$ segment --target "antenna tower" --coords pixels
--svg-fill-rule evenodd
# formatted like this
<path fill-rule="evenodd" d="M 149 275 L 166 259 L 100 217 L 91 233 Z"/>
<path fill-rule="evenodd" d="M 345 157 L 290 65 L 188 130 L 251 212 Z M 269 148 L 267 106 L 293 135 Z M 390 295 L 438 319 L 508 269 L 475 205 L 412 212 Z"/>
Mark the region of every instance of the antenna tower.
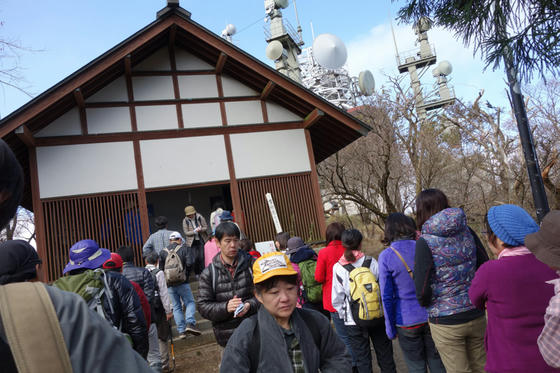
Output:
<path fill-rule="evenodd" d="M 285 9 L 289 4 L 289 0 L 264 0 L 266 17 L 265 21 L 269 21 L 269 27 L 265 27 L 265 35 L 268 45 L 266 49 L 266 53 L 267 57 L 275 61 L 276 70 L 289 77 L 296 82 L 301 83 L 301 72 L 297 56 L 301 53 L 301 46 L 304 44 L 301 38 L 301 28 L 298 29 L 299 35 L 288 22 L 283 20 L 281 9 Z"/>
<path fill-rule="evenodd" d="M 432 21 L 426 17 L 422 17 L 414 24 L 413 28 L 417 36 L 417 42 L 420 46 L 419 50 L 417 49 L 405 52 L 400 55 L 397 49 L 393 30 L 393 37 L 395 44 L 397 65 L 400 73 L 408 72 L 410 77 L 412 89 L 414 93 L 416 110 L 418 116 L 421 121 L 425 119 L 427 111 L 440 108 L 455 101 L 455 96 L 452 88 L 447 87 L 447 76 L 451 73 L 452 69 L 451 64 L 446 61 L 442 61 L 433 71 L 433 76 L 437 78 L 438 92 L 436 99 L 424 100 L 419 77 L 418 70 L 421 70 L 421 74 L 430 66 L 435 64 L 437 60 L 435 48 L 428 43 L 428 37 L 427 33 L 431 27 Z"/>

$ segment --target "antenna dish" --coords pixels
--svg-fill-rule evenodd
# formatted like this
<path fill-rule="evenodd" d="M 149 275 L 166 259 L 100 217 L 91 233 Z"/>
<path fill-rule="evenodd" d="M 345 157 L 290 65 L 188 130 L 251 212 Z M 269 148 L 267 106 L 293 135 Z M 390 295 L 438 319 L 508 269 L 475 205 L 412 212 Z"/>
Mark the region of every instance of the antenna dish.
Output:
<path fill-rule="evenodd" d="M 358 81 L 358 85 L 360 90 L 363 95 L 368 96 L 372 95 L 374 91 L 375 87 L 375 83 L 373 75 L 370 70 L 365 70 L 359 73 Z"/>
<path fill-rule="evenodd" d="M 315 58 L 320 65 L 328 69 L 337 69 L 343 66 L 347 59 L 347 51 L 345 46 L 341 39 L 332 34 L 320 34 L 313 42 L 312 51 Z"/>
<path fill-rule="evenodd" d="M 447 76 L 451 74 L 452 70 L 452 66 L 449 61 L 444 60 L 439 63 L 436 69 L 438 70 L 439 74 Z"/>
<path fill-rule="evenodd" d="M 274 0 L 274 3 L 277 9 L 278 8 L 284 9 L 287 8 L 289 5 L 289 0 Z"/>
<path fill-rule="evenodd" d="M 266 52 L 265 52 L 267 57 L 272 60 L 276 60 L 280 58 L 281 57 L 284 50 L 283 46 L 281 42 L 277 40 L 275 40 L 270 42 L 266 48 Z"/>

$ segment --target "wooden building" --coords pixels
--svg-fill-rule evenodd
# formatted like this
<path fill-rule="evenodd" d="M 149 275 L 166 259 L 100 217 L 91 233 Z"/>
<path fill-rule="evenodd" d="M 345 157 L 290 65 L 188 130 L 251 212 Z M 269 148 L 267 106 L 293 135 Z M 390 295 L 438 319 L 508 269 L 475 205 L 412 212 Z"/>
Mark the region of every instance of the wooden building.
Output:
<path fill-rule="evenodd" d="M 254 241 L 271 240 L 275 232 L 264 193 L 271 192 L 284 229 L 308 239 L 317 239 L 324 233 L 325 223 L 315 164 L 367 133 L 368 126 L 193 21 L 189 13 L 180 7 L 168 6 L 160 11 L 155 21 L 0 121 L 0 135 L 12 148 L 24 168 L 27 180 L 23 206 L 35 212 L 38 252 L 44 260 L 48 281 L 57 278 L 67 260 L 68 248 L 79 239 L 93 238 L 112 251 L 122 244 L 134 245 L 139 259 L 141 244 L 149 236 L 151 219 L 159 214 L 169 216 L 170 228 L 179 229 L 184 207 L 191 203 L 207 218 L 215 202 L 220 201 L 233 211 L 240 226 Z"/>

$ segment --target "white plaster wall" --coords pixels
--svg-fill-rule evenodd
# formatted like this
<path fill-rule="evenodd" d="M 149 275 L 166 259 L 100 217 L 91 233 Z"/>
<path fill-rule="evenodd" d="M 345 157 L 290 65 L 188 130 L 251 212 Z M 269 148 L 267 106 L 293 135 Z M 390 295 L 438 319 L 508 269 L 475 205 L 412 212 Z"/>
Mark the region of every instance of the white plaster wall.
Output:
<path fill-rule="evenodd" d="M 185 71 L 200 70 L 209 70 L 214 69 L 214 66 L 209 64 L 181 48 L 176 48 L 175 54 L 176 64 L 177 70 L 181 71 L 181 70 Z"/>
<path fill-rule="evenodd" d="M 174 99 L 173 85 L 171 76 L 143 76 L 141 77 L 133 77 L 132 80 L 134 99 L 138 101 L 149 100 Z"/>
<path fill-rule="evenodd" d="M 222 121 L 219 103 L 205 103 L 201 104 L 183 104 L 182 107 L 183 119 L 184 127 L 186 128 L 209 127 L 222 126 Z"/>
<path fill-rule="evenodd" d="M 40 196 L 42 198 L 46 198 L 137 189 L 137 181 L 133 147 L 132 142 L 117 142 L 113 143 L 86 144 L 44 147 L 37 147 L 37 156 Z"/>
<path fill-rule="evenodd" d="M 225 180 L 229 180 L 229 172 L 223 136 L 205 136 L 197 137 L 140 141 L 145 187 L 147 188 L 208 182 Z"/>
<path fill-rule="evenodd" d="M 139 131 L 144 131 L 168 129 L 178 129 L 178 123 L 176 105 L 150 105 L 148 106 L 136 106 L 137 127 Z"/>
<path fill-rule="evenodd" d="M 171 66 L 169 56 L 169 48 L 165 47 L 158 50 L 134 66 L 131 70 L 138 71 L 171 71 Z"/>
<path fill-rule="evenodd" d="M 86 110 L 88 133 L 91 134 L 106 133 L 127 132 L 131 132 L 131 123 L 129 107 L 109 107 L 105 108 L 87 108 Z"/>
<path fill-rule="evenodd" d="M 65 136 L 77 135 L 81 135 L 81 126 L 80 122 L 79 111 L 77 107 L 74 107 L 67 112 L 56 119 L 44 128 L 38 132 L 33 136 L 38 137 Z"/>
<path fill-rule="evenodd" d="M 178 80 L 180 95 L 181 98 L 214 98 L 218 96 L 217 84 L 215 75 L 194 75 L 192 76 L 178 76 Z"/>
<path fill-rule="evenodd" d="M 303 118 L 295 114 L 289 110 L 275 103 L 271 102 L 266 102 L 267 111 L 269 122 L 273 123 L 276 122 L 301 121 Z"/>
<path fill-rule="evenodd" d="M 311 170 L 304 129 L 296 129 L 294 130 L 288 130 L 261 132 L 242 134 L 234 134 L 230 135 L 236 176 L 238 179 L 301 172 L 306 172 Z"/>
<path fill-rule="evenodd" d="M 222 75 L 222 84 L 224 95 L 224 97 L 249 96 L 258 96 L 260 93 L 238 81 L 226 75 Z"/>
<path fill-rule="evenodd" d="M 260 100 L 256 100 L 254 101 L 250 101 L 228 102 L 225 103 L 227 118 L 228 125 L 257 124 L 262 124 L 263 122 L 262 109 Z"/>
<path fill-rule="evenodd" d="M 122 76 L 116 79 L 102 88 L 94 94 L 86 99 L 85 100 L 86 103 L 99 102 L 118 102 L 116 101 L 124 102 L 128 102 L 128 95 L 127 91 L 125 78 Z"/>

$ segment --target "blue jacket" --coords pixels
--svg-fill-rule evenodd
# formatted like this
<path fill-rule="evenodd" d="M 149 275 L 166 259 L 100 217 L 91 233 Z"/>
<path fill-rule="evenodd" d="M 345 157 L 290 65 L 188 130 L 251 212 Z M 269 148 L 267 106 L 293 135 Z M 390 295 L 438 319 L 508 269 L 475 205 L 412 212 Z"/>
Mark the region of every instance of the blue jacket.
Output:
<path fill-rule="evenodd" d="M 412 271 L 414 271 L 415 240 L 400 240 L 392 242 L 389 248 L 385 249 L 380 255 L 378 260 L 379 266 L 379 280 L 385 317 L 386 331 L 387 336 L 391 339 L 396 338 L 396 326 L 411 326 L 421 324 L 428 321 L 428 315 L 426 309 L 420 306 L 416 297 L 414 282 L 403 263 L 391 248 L 392 247 L 398 251 Z"/>

